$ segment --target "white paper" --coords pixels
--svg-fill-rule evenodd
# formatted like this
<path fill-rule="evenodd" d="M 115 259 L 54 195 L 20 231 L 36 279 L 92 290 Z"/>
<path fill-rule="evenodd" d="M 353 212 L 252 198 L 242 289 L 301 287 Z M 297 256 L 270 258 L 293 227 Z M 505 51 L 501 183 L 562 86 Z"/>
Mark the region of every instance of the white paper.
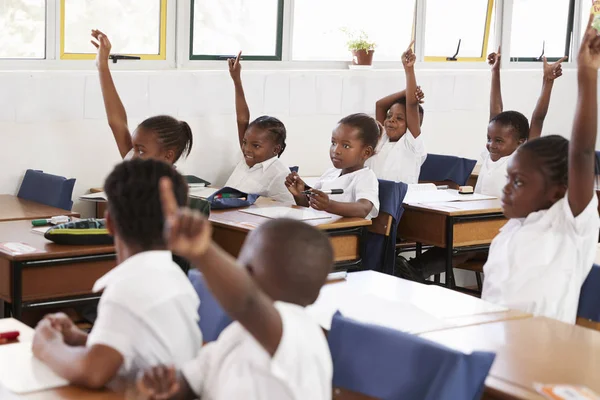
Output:
<path fill-rule="evenodd" d="M 412 192 L 433 191 L 438 190 L 436 185 L 433 183 L 423 183 L 421 184 L 408 184 L 408 190 L 407 194 Z"/>
<path fill-rule="evenodd" d="M 439 318 L 444 319 L 468 316 L 489 313 L 504 312 L 508 311 L 508 308 L 487 302 L 478 298 L 437 286 L 432 285 L 425 288 L 430 294 L 426 297 L 421 297 L 418 302 L 415 302 L 415 306 L 427 313 Z"/>
<path fill-rule="evenodd" d="M 190 187 L 189 192 L 189 197 L 194 198 L 206 199 L 218 191 L 218 189 L 207 187 Z"/>
<path fill-rule="evenodd" d="M 107 197 L 105 192 L 99 192 L 95 193 L 92 193 L 83 195 L 79 197 L 80 200 L 87 201 L 105 202 L 107 201 Z"/>
<path fill-rule="evenodd" d="M 332 218 L 334 215 L 311 209 L 300 209 L 288 207 L 266 207 L 264 208 L 252 208 L 240 210 L 242 212 L 272 219 L 286 218 L 303 221 L 309 220 L 326 219 Z"/>
<path fill-rule="evenodd" d="M 55 374 L 50 368 L 34 357 L 31 351 L 31 343 L 17 343 L 0 346 L 0 384 L 10 391 L 19 394 L 51 389 L 68 385 L 69 382 Z"/>
<path fill-rule="evenodd" d="M 32 232 L 43 235 L 51 228 L 53 228 L 50 226 L 45 226 L 47 227 L 42 227 L 32 228 Z"/>
<path fill-rule="evenodd" d="M 418 204 L 433 203 L 446 202 L 469 201 L 484 200 L 495 199 L 495 197 L 476 193 L 470 194 L 459 194 L 457 190 L 447 189 L 449 190 L 423 191 L 409 191 L 405 197 L 403 202 L 406 204 Z"/>

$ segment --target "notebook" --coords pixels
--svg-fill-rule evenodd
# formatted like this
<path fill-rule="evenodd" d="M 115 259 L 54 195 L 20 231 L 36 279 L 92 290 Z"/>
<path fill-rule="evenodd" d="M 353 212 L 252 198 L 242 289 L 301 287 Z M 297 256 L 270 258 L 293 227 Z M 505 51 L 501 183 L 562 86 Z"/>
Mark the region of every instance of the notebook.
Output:
<path fill-rule="evenodd" d="M 87 201 L 101 202 L 105 202 L 107 201 L 107 197 L 105 192 L 98 192 L 96 193 L 92 193 L 83 195 L 79 197 L 80 200 Z"/>
<path fill-rule="evenodd" d="M 318 211 L 308 208 L 302 208 L 302 209 L 286 207 L 267 207 L 265 208 L 252 208 L 240 210 L 242 212 L 272 219 L 287 218 L 302 221 L 324 219 L 330 219 L 335 215 L 324 212 Z"/>
<path fill-rule="evenodd" d="M 189 191 L 189 197 L 192 198 L 206 199 L 208 198 L 218 191 L 220 189 L 206 187 L 190 186 Z"/>
<path fill-rule="evenodd" d="M 58 376 L 48 367 L 33 356 L 31 349 L 31 343 L 14 343 L 0 346 L 0 385 L 12 392 L 18 394 L 23 394 L 43 390 L 51 389 L 68 385 L 68 381 Z"/>
<path fill-rule="evenodd" d="M 431 203 L 446 202 L 465 201 L 486 200 L 495 199 L 495 197 L 476 193 L 470 194 L 459 194 L 458 191 L 453 189 L 439 190 L 432 184 L 433 188 L 420 185 L 413 187 L 409 184 L 409 189 L 403 201 L 406 204 L 416 204 Z"/>

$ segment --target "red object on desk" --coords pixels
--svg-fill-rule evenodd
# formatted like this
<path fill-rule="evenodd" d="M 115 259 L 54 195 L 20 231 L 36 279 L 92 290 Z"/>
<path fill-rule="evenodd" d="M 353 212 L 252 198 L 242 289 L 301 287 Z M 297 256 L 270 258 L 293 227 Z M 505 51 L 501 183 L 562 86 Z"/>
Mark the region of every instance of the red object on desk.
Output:
<path fill-rule="evenodd" d="M 10 341 L 15 340 L 19 337 L 20 333 L 21 332 L 15 331 L 10 331 L 8 332 L 4 332 L 0 333 L 0 340 L 4 339 L 5 340 Z"/>

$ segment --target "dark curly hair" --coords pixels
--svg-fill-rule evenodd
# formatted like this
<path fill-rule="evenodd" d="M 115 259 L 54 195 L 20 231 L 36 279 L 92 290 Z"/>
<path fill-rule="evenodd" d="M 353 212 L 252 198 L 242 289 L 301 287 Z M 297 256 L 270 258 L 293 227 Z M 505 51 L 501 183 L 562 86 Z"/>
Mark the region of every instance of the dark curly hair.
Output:
<path fill-rule="evenodd" d="M 178 161 L 181 156 L 187 157 L 191 151 L 193 143 L 193 135 L 190 127 L 185 121 L 181 121 L 166 115 L 159 115 L 147 119 L 141 122 L 139 126 L 145 129 L 156 133 L 160 145 L 167 149 L 173 149 L 175 153 L 174 163 Z"/>
<path fill-rule="evenodd" d="M 503 126 L 508 126 L 512 128 L 515 134 L 516 140 L 522 140 L 526 141 L 529 136 L 529 122 L 526 116 L 519 112 L 515 111 L 506 111 L 497 115 L 490 120 L 490 124 L 493 123 L 497 123 Z"/>
<path fill-rule="evenodd" d="M 536 158 L 536 164 L 540 169 L 548 183 L 568 186 L 568 180 L 569 141 L 563 137 L 558 135 L 548 135 L 527 142 L 519 147 L 518 153 L 528 153 L 532 155 Z"/>
<path fill-rule="evenodd" d="M 381 128 L 375 119 L 368 115 L 363 113 L 355 113 L 347 116 L 341 119 L 338 124 L 348 125 L 356 129 L 360 132 L 360 138 L 366 146 L 370 146 L 374 149 L 376 148 L 381 134 Z"/>
<path fill-rule="evenodd" d="M 151 160 L 134 159 L 129 161 L 125 161 L 115 167 L 105 182 L 104 189 L 106 193 L 108 202 L 108 209 L 118 235 L 128 244 L 146 250 L 165 246 L 163 235 L 164 219 L 159 194 L 159 180 L 163 177 L 169 177 L 173 183 L 173 188 L 177 202 L 181 207 L 187 203 L 188 186 L 184 179 L 172 166 L 161 161 Z"/>

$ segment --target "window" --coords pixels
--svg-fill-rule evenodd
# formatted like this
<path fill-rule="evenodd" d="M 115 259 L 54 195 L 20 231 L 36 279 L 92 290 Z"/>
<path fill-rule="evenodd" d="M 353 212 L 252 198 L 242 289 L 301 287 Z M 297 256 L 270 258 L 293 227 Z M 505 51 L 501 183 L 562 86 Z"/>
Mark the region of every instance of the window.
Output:
<path fill-rule="evenodd" d="M 293 43 L 293 60 L 322 60 L 347 61 L 351 60 L 351 54 L 346 47 L 347 38 L 342 29 L 359 32 L 363 31 L 368 35 L 369 40 L 376 43 L 374 61 L 381 61 L 400 60 L 401 54 L 408 46 L 413 35 L 414 28 L 415 0 L 296 0 L 294 4 Z"/>
<path fill-rule="evenodd" d="M 482 61 L 486 60 L 494 7 L 494 0 L 472 0 L 427 0 L 426 7 L 425 40 L 425 61 L 447 61 L 455 55 L 457 61 Z M 460 40 L 460 48 L 457 53 Z"/>
<path fill-rule="evenodd" d="M 91 59 L 95 57 L 96 51 L 90 42 L 91 38 L 90 33 L 92 29 L 98 29 L 104 32 L 110 39 L 113 47 L 112 52 L 116 54 L 139 55 L 142 59 L 161 60 L 166 59 L 166 0 L 61 0 L 61 59 Z"/>
<path fill-rule="evenodd" d="M 511 61 L 537 61 L 543 53 L 550 60 L 557 60 L 564 56 L 569 54 L 572 24 L 568 24 L 572 19 L 573 0 L 514 0 L 513 5 L 510 52 Z"/>
<path fill-rule="evenodd" d="M 190 56 L 191 60 L 212 59 L 220 59 L 235 56 L 241 49 L 246 60 L 281 60 L 282 54 L 283 14 L 283 0 L 192 0 L 192 10 Z"/>
<path fill-rule="evenodd" d="M 0 58 L 29 59 L 45 59 L 46 19 L 46 7 L 45 0 L 0 0 Z"/>

